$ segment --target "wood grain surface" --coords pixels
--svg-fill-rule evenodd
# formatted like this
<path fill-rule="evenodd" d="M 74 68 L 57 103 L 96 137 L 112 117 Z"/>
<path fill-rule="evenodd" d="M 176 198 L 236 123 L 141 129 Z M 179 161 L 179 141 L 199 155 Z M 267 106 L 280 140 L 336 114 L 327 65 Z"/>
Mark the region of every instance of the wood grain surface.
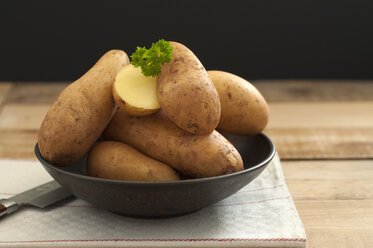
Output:
<path fill-rule="evenodd" d="M 13 130 L 8 130 L 0 129 L 0 158 L 21 159 L 36 159 L 34 152 L 34 147 L 37 141 L 38 130 L 21 130 L 17 129 Z"/>
<path fill-rule="evenodd" d="M 272 138 L 282 159 L 364 159 L 373 158 L 373 127 L 341 127 L 315 128 L 309 127 L 307 128 L 270 128 L 264 131 L 268 136 Z"/>
<path fill-rule="evenodd" d="M 351 248 L 368 248 L 372 246 L 373 236 L 373 200 L 336 200 L 332 201 L 314 200 L 312 201 L 295 201 L 299 213 L 306 230 L 307 236 L 307 247 L 318 247 L 322 248 L 326 247 Z"/>
<path fill-rule="evenodd" d="M 270 81 L 260 80 L 253 82 L 267 99 L 271 111 L 270 122 L 265 132 L 275 143 L 281 158 L 286 181 L 306 230 L 307 236 L 307 247 L 314 248 L 343 247 L 372 247 L 373 243 L 373 102 L 373 82 L 348 80 L 328 81 L 292 80 Z M 3 82 L 0 86 L 0 158 L 23 159 L 35 159 L 33 151 L 37 139 L 38 129 L 45 114 L 62 89 L 68 84 L 61 82 L 40 83 Z"/>
<path fill-rule="evenodd" d="M 312 102 L 299 102 L 295 103 L 293 102 L 269 103 L 270 111 L 270 120 L 267 128 L 332 128 L 339 127 L 337 128 L 354 127 L 373 127 L 373 101 L 369 102 L 361 101 L 345 102 L 347 101 L 335 102 L 321 102 L 316 101 Z"/>
<path fill-rule="evenodd" d="M 37 104 L 39 103 L 34 104 L 24 103 L 9 103 L 4 105 L 0 114 L 0 130 L 38 130 L 45 115 L 50 108 L 50 104 Z"/>
<path fill-rule="evenodd" d="M 312 160 L 302 161 L 284 161 L 283 159 L 282 164 L 286 181 L 294 199 L 299 201 L 312 200 L 373 200 L 373 173 L 373 160 L 322 160 L 316 161 Z"/>
<path fill-rule="evenodd" d="M 13 87 L 12 83 L 8 82 L 0 82 L 0 109 L 3 105 L 3 104 L 8 97 L 8 94 L 12 87 Z"/>
<path fill-rule="evenodd" d="M 12 89 L 9 93 L 7 98 L 7 102 L 14 103 L 45 103 L 49 104 L 53 103 L 59 94 L 69 83 L 63 82 L 42 82 L 44 83 L 36 82 L 30 82 L 26 83 L 18 82 L 14 84 Z"/>
<path fill-rule="evenodd" d="M 310 102 L 315 101 L 373 101 L 373 80 L 308 80 L 300 79 L 298 80 L 294 79 L 292 80 L 256 80 L 252 82 L 269 102 L 273 102 L 306 101 Z"/>

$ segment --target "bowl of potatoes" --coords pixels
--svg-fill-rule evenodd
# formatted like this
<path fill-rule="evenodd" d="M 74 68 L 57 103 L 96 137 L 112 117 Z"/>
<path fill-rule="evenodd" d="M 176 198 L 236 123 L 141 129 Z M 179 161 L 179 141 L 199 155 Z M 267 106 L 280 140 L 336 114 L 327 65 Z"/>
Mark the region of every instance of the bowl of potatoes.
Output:
<path fill-rule="evenodd" d="M 68 167 L 58 167 L 45 160 L 41 155 L 38 146 L 35 147 L 35 154 L 44 167 L 53 178 L 63 186 L 67 188 L 77 197 L 86 201 L 94 206 L 108 210 L 112 212 L 130 216 L 157 217 L 168 217 L 181 215 L 191 213 L 211 205 L 233 194 L 256 178 L 267 166 L 275 154 L 275 149 L 273 144 L 269 138 L 262 134 L 247 137 L 230 135 L 226 136 L 238 150 L 242 156 L 244 163 L 244 170 L 224 175 L 204 178 L 154 182 L 114 180 L 92 177 L 87 174 L 86 157 Z"/>
<path fill-rule="evenodd" d="M 130 60 L 126 53 L 120 50 L 112 50 L 103 55 L 89 71 L 62 91 L 47 113 L 41 125 L 35 151 L 36 156 L 46 170 L 55 180 L 68 189 L 77 197 L 86 201 L 94 206 L 124 215 L 150 217 L 162 217 L 182 215 L 207 207 L 233 194 L 248 184 L 262 172 L 272 159 L 275 153 L 275 147 L 271 139 L 261 132 L 268 123 L 269 111 L 266 101 L 257 89 L 246 80 L 231 73 L 220 71 L 207 71 L 192 51 L 180 43 L 160 40 L 149 49 L 138 47 Z"/>

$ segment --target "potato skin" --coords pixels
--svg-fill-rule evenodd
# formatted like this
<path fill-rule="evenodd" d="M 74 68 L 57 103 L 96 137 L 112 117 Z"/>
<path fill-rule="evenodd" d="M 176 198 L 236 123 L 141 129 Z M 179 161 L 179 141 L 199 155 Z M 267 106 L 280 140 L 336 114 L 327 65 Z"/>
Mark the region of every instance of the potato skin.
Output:
<path fill-rule="evenodd" d="M 233 134 L 242 135 L 251 135 L 259 133 L 266 127 L 269 119 L 269 109 L 265 100 L 261 94 L 251 83 L 240 77 L 230 73 L 222 71 L 208 71 L 208 74 L 214 84 L 219 96 L 221 103 L 221 117 L 218 125 L 218 129 L 226 131 Z"/>
<path fill-rule="evenodd" d="M 126 144 L 113 141 L 105 141 L 95 145 L 90 151 L 86 162 L 88 175 L 101 178 L 117 180 L 138 181 L 164 181 L 179 180 L 179 177 L 175 170 L 165 164 L 148 157 Z"/>
<path fill-rule="evenodd" d="M 163 65 L 160 73 L 157 78 L 157 90 L 158 100 L 161 108 L 170 119 L 179 127 L 191 133 L 200 135 L 212 133 L 217 126 L 220 116 L 220 102 L 218 94 L 205 69 L 196 56 L 188 48 L 181 44 L 176 42 L 169 42 L 173 47 L 173 58 L 170 62 Z"/>
<path fill-rule="evenodd" d="M 185 175 L 196 178 L 217 176 L 243 170 L 243 163 L 240 155 L 230 142 L 225 139 L 222 135 L 215 131 L 207 135 L 193 135 L 178 127 L 166 117 L 162 110 L 151 116 L 139 117 L 133 117 L 120 110 L 119 109 L 104 132 L 104 139 L 120 141 L 130 145 L 145 154 L 159 161 L 164 162 Z"/>
<path fill-rule="evenodd" d="M 112 85 L 115 79 L 117 72 L 125 65 L 129 64 L 129 59 L 126 53 L 120 50 L 111 50 L 102 56 L 94 66 L 80 78 L 63 90 L 49 110 L 44 119 L 39 130 L 38 143 L 42 156 L 51 163 L 58 166 L 68 166 L 82 158 L 96 141 L 112 117 L 116 109 L 116 105 L 112 96 Z"/>

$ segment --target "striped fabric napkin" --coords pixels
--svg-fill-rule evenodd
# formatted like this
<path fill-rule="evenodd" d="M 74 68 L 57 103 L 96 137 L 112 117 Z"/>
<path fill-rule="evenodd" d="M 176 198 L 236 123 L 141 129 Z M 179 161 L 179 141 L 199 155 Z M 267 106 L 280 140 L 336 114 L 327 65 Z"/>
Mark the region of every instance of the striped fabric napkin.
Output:
<path fill-rule="evenodd" d="M 145 219 L 126 217 L 97 208 L 79 199 L 71 198 L 58 203 L 46 209 L 39 209 L 32 207 L 26 207 L 0 220 L 0 247 L 306 247 L 306 239 L 304 229 L 286 185 L 278 156 L 274 159 L 261 175 L 247 186 L 227 199 L 194 213 L 185 216 L 162 219 Z M 43 183 L 53 180 L 37 161 L 5 160 L 0 160 L 0 198 L 7 198 Z"/>

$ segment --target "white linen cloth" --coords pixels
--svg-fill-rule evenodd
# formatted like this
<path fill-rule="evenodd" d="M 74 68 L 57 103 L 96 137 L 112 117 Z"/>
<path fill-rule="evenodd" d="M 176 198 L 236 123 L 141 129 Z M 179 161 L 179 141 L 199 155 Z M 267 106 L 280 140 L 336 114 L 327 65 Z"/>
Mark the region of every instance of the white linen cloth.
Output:
<path fill-rule="evenodd" d="M 0 219 L 0 247 L 306 247 L 306 238 L 304 229 L 284 180 L 279 158 L 277 154 L 270 165 L 251 183 L 230 197 L 213 205 L 194 213 L 179 217 L 160 219 L 145 219 L 126 217 L 119 215 L 94 207 L 80 199 L 70 198 L 45 209 L 40 209 L 33 207 L 25 207 L 12 214 Z M 44 183 L 53 180 L 37 161 L 7 160 L 0 160 L 0 198 L 7 198 Z"/>

